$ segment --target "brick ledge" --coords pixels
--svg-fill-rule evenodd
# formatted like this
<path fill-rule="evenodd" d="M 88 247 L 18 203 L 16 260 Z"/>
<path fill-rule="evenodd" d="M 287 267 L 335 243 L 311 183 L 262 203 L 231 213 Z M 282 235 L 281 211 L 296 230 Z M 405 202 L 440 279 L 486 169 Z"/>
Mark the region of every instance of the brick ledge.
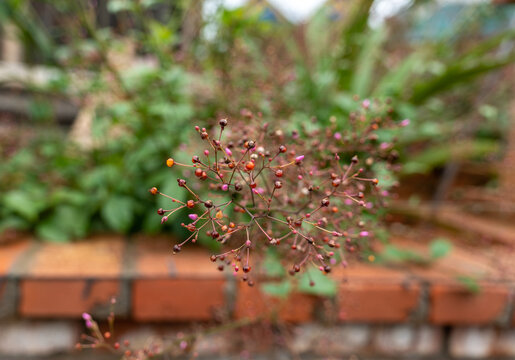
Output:
<path fill-rule="evenodd" d="M 118 316 L 141 322 L 164 322 L 207 321 L 227 313 L 236 318 L 261 315 L 272 308 L 282 320 L 297 323 L 307 322 L 333 315 L 321 311 L 323 299 L 302 294 L 294 294 L 282 304 L 265 296 L 257 286 L 250 288 L 217 271 L 208 258 L 208 254 L 200 249 L 189 249 L 178 256 L 171 256 L 170 247 L 174 240 L 167 238 L 139 238 L 129 242 L 118 236 L 98 236 L 84 241 L 63 245 L 38 243 L 29 238 L 0 247 L 0 318 L 79 318 L 83 312 L 90 312 L 98 316 L 107 316 L 110 296 L 119 298 L 115 310 Z M 489 263 L 467 253 L 462 249 L 457 249 L 452 255 L 428 268 L 395 269 L 371 265 L 357 264 L 344 271 L 337 271 L 335 276 L 341 280 L 337 298 L 331 302 L 336 309 L 340 322 L 382 324 L 411 323 L 441 325 L 515 325 L 514 306 L 515 281 L 508 277 L 498 277 Z M 481 275 L 481 291 L 475 295 L 458 283 L 453 273 L 466 274 L 466 270 L 472 270 Z"/>

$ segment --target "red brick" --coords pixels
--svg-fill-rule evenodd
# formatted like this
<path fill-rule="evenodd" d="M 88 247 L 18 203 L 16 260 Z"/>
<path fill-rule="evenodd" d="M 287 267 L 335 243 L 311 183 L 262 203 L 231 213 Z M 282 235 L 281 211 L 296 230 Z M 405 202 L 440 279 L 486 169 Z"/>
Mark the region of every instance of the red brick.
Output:
<path fill-rule="evenodd" d="M 450 284 L 436 284 L 431 287 L 430 294 L 431 305 L 430 314 L 430 321 L 436 324 L 468 325 L 477 324 L 487 324 L 497 319 L 503 312 L 507 304 L 509 296 L 509 290 L 506 286 L 498 285 L 482 285 L 479 293 L 472 293 L 466 290 L 463 286 Z"/>
<path fill-rule="evenodd" d="M 36 253 L 30 268 L 26 270 L 26 275 L 35 278 L 93 278 L 118 277 L 121 271 L 123 249 L 125 244 L 122 238 L 118 236 L 99 236 L 79 242 L 62 244 L 44 244 L 40 250 Z"/>
<path fill-rule="evenodd" d="M 310 321 L 312 318 L 316 298 L 312 296 L 297 293 L 291 294 L 288 298 L 283 300 L 268 296 L 259 289 L 259 282 L 251 288 L 244 282 L 239 283 L 236 303 L 235 308 L 235 318 L 255 318 L 261 316 L 265 316 L 272 317 L 277 316 L 284 321 L 297 323 Z"/>
<path fill-rule="evenodd" d="M 89 284 L 87 280 L 70 280 L 66 279 L 54 280 L 41 279 L 33 280 L 22 280 L 20 283 L 20 312 L 22 316 L 33 317 L 79 317 L 84 312 L 91 312 L 97 306 L 104 306 L 109 303 L 110 298 L 119 294 L 119 281 L 113 280 L 92 280 Z"/>
<path fill-rule="evenodd" d="M 12 266 L 24 253 L 30 245 L 29 239 L 23 239 L 25 240 L 8 243 L 9 244 L 0 245 L 0 276 L 4 276 L 7 275 Z"/>
<path fill-rule="evenodd" d="M 199 278 L 204 279 L 211 278 L 222 279 L 223 275 L 209 259 L 210 253 L 203 249 L 196 248 L 192 246 L 185 246 L 184 251 L 173 256 L 172 249 L 173 245 L 177 243 L 177 239 L 170 237 L 149 238 L 141 236 L 137 239 L 136 246 L 136 250 L 137 258 L 136 262 L 137 272 L 140 276 L 151 277 L 177 277 Z"/>
<path fill-rule="evenodd" d="M 143 278 L 134 280 L 132 292 L 133 318 L 139 321 L 178 321 L 207 320 L 212 319 L 215 311 L 224 306 L 224 280 L 208 279 L 147 279 Z"/>
<path fill-rule="evenodd" d="M 20 286 L 20 297 L 19 310 L 22 315 L 34 317 L 79 317 L 83 311 L 91 311 L 97 306 L 107 306 L 111 297 L 119 295 L 120 283 L 119 277 L 122 266 L 122 255 L 125 244 L 120 236 L 98 236 L 80 242 L 61 244 L 43 244 L 21 275 Z"/>
<path fill-rule="evenodd" d="M 350 278 L 350 282 L 341 285 L 338 298 L 340 309 L 339 320 L 355 322 L 388 323 L 402 322 L 409 319 L 410 314 L 416 310 L 419 302 L 420 292 L 420 288 L 418 284 L 407 284 L 406 286 L 400 283 L 380 283 L 365 281 L 353 281 Z"/>

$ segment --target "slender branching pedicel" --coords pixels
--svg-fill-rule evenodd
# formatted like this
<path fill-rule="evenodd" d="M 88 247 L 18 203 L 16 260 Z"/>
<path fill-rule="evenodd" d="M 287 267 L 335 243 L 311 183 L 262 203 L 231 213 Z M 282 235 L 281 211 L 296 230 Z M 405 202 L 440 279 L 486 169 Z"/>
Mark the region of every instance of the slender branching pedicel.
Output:
<path fill-rule="evenodd" d="M 189 243 L 195 243 L 199 237 L 205 235 L 222 244 L 223 251 L 210 257 L 221 272 L 229 266 L 235 275 L 242 274 L 240 278 L 251 286 L 255 283 L 251 278 L 253 262 L 251 255 L 268 247 L 275 247 L 284 265 L 293 276 L 307 266 L 315 265 L 322 272 L 329 273 L 332 266 L 339 264 L 346 266 L 346 258 L 367 245 L 374 232 L 365 229 L 366 225 L 362 215 L 373 213 L 388 193 L 378 187 L 379 180 L 371 176 L 371 165 L 376 161 L 383 161 L 392 155 L 391 144 L 379 143 L 375 132 L 381 126 L 396 126 L 380 117 L 364 117 L 358 114 L 351 114 L 349 131 L 340 133 L 331 128 L 309 132 L 303 128 L 303 137 L 296 130 L 287 136 L 284 131 L 271 129 L 270 125 L 247 111 L 245 115 L 247 121 L 230 123 L 224 118 L 210 132 L 205 128 L 195 127 L 204 146 L 200 153 L 192 156 L 190 164 L 179 163 L 172 157 L 166 160 L 167 167 L 187 167 L 191 177 L 177 179 L 177 187 L 189 193 L 190 200 L 182 201 L 170 194 L 164 194 L 154 187 L 149 190 L 154 195 L 164 196 L 170 200 L 170 208 L 157 210 L 163 223 L 181 209 L 188 209 L 189 222 L 180 224 L 192 234 L 173 246 L 173 253 L 177 254 Z M 363 166 L 356 153 L 367 154 Z M 204 186 L 191 186 L 198 181 Z"/>

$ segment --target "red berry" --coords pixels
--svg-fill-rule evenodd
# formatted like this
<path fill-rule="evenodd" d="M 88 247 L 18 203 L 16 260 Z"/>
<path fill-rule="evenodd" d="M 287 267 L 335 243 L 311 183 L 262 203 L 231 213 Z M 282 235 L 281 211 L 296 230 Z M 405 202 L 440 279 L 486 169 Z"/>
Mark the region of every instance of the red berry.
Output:
<path fill-rule="evenodd" d="M 245 168 L 249 171 L 253 170 L 255 166 L 254 162 L 250 161 L 248 161 L 245 166 Z"/>
<path fill-rule="evenodd" d="M 156 187 L 152 187 L 149 191 L 152 195 L 156 195 L 158 193 L 158 189 Z"/>

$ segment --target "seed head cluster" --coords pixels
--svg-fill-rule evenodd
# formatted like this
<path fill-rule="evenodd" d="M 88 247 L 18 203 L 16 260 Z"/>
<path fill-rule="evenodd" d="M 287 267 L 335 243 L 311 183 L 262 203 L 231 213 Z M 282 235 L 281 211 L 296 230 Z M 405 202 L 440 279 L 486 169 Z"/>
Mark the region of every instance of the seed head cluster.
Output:
<path fill-rule="evenodd" d="M 274 129 L 260 117 L 246 110 L 243 119 L 236 121 L 222 119 L 211 129 L 194 126 L 204 147 L 191 157 L 191 164 L 180 163 L 171 157 L 164 162 L 169 167 L 184 167 L 185 178 L 176 179 L 178 187 L 189 193 L 190 199 L 184 202 L 169 194 L 164 194 L 154 187 L 150 189 L 151 194 L 163 196 L 170 200 L 171 208 L 157 211 L 164 223 L 172 214 L 182 209 L 188 211 L 188 222 L 180 224 L 192 234 L 173 246 L 173 254 L 179 253 L 188 242 L 195 243 L 200 236 L 206 236 L 223 245 L 223 251 L 210 257 L 220 271 L 228 268 L 251 286 L 254 284 L 251 254 L 262 254 L 267 247 L 275 247 L 283 265 L 293 275 L 314 264 L 321 272 L 328 273 L 338 264 L 346 266 L 348 257 L 369 246 L 373 238 L 373 231 L 367 228 L 367 220 L 382 204 L 388 192 L 380 187 L 380 181 L 372 175 L 372 164 L 382 162 L 388 167 L 395 166 L 396 153 L 391 143 L 380 143 L 377 131 L 397 126 L 386 116 L 373 116 L 370 105 L 349 117 L 347 131 L 336 131 L 336 120 L 331 118 L 331 125 L 323 130 L 309 131 L 305 126 L 293 131 Z"/>

